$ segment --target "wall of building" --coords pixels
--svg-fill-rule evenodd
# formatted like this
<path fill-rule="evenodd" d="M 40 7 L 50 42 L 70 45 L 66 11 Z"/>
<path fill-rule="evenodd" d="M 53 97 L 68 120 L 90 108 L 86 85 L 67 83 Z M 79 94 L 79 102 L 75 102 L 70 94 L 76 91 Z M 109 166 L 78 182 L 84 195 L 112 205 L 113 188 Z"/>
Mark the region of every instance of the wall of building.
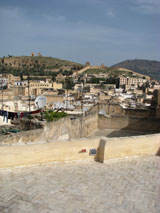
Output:
<path fill-rule="evenodd" d="M 138 117 L 117 116 L 116 115 L 112 116 L 106 116 L 100 115 L 98 121 L 98 128 L 101 129 L 120 129 L 137 131 L 148 132 L 160 132 L 160 119 L 156 118 Z"/>
<path fill-rule="evenodd" d="M 123 115 L 130 116 L 147 117 L 149 116 L 149 110 L 147 109 L 124 109 L 123 111 Z"/>
<path fill-rule="evenodd" d="M 103 105 L 103 103 L 99 105 L 99 109 L 103 109 L 105 111 L 107 115 L 120 115 L 124 113 L 123 110 L 123 108 L 118 104 L 108 104 L 104 103 Z"/>
<path fill-rule="evenodd" d="M 55 90 L 62 89 L 63 86 L 62 83 L 53 82 L 53 89 Z"/>
<path fill-rule="evenodd" d="M 45 94 L 46 100 L 47 98 L 47 103 L 50 103 L 53 102 L 51 103 L 56 102 L 63 102 L 64 97 L 61 95 L 49 95 Z"/>
<path fill-rule="evenodd" d="M 110 103 L 106 104 L 105 102 L 104 104 L 102 103 L 99 104 L 99 109 L 103 109 L 106 113 L 108 115 L 124 115 L 129 116 L 144 117 L 148 117 L 150 113 L 151 112 L 147 109 L 126 109 L 122 107 L 118 104 L 114 104 Z"/>
<path fill-rule="evenodd" d="M 28 91 L 27 88 L 26 88 L 22 86 L 18 86 L 13 88 L 15 96 L 24 96 L 28 95 Z"/>

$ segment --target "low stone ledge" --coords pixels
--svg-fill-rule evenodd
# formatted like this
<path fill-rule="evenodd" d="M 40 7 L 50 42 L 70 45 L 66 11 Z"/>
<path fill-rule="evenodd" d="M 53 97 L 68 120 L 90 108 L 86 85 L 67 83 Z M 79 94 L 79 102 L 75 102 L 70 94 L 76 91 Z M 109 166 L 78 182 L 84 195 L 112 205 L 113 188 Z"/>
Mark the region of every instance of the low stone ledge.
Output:
<path fill-rule="evenodd" d="M 160 149 L 160 134 L 156 134 L 154 135 L 130 137 L 124 137 L 120 139 L 116 138 L 91 139 L 83 139 L 67 141 L 54 141 L 47 143 L 44 141 L 38 141 L 35 143 L 19 143 L 11 145 L 5 146 L 0 146 L 0 168 L 16 166 L 40 164 L 44 163 L 55 162 L 78 161 L 91 161 L 95 160 L 103 163 L 108 160 L 115 159 L 120 159 L 147 155 L 148 156 L 156 155 Z M 98 151 L 94 154 L 89 152 L 93 149 Z"/>
<path fill-rule="evenodd" d="M 90 155 L 90 149 L 97 149 L 99 145 L 99 138 L 98 140 L 96 139 L 90 140 L 84 139 L 86 140 L 78 140 L 67 142 L 62 141 L 64 142 L 44 143 L 45 144 L 36 143 L 38 144 L 32 143 L 24 145 L 20 145 L 8 146 L 0 147 L 0 168 L 4 168 L 9 167 L 31 165 L 44 163 L 53 162 L 77 161 L 81 160 L 85 161 L 86 160 L 92 161 L 95 160 L 96 155 Z M 85 149 L 85 152 L 81 151 Z"/>
<path fill-rule="evenodd" d="M 15 133 L 11 133 L 8 135 L 4 135 L 0 136 L 0 145 L 3 144 L 9 144 L 22 143 L 32 142 L 36 142 L 36 141 L 41 139 L 41 136 L 43 129 L 35 129 L 37 130 L 32 130 L 26 131 Z"/>
<path fill-rule="evenodd" d="M 119 138 L 119 140 L 116 139 L 118 138 L 113 138 L 101 139 L 100 144 L 99 150 L 100 150 L 99 156 L 101 156 L 100 158 L 100 162 L 105 162 L 106 160 L 113 159 L 125 158 L 129 157 L 140 156 L 144 156 L 149 155 L 147 156 L 155 155 L 157 154 L 159 149 L 160 149 L 160 134 L 156 134 L 154 135 L 148 135 L 146 138 L 146 135 L 142 136 L 127 137 Z M 102 156 L 104 152 L 104 156 L 102 158 Z M 104 145 L 105 143 L 105 147 Z"/>

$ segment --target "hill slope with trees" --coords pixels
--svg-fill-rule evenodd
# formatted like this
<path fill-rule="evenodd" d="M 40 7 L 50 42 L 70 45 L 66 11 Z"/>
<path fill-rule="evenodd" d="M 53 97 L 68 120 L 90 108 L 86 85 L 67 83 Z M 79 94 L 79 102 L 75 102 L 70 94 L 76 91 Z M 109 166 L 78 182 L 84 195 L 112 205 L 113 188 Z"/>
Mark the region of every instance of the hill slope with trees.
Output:
<path fill-rule="evenodd" d="M 146 75 L 147 75 L 153 78 L 153 79 L 160 80 L 160 61 L 146 60 L 134 59 L 136 60 L 127 60 L 116 64 L 111 67 L 119 67 L 129 69 L 141 74 Z"/>
<path fill-rule="evenodd" d="M 82 69 L 84 66 L 81 64 L 69 61 L 56 58 L 40 56 L 10 56 L 8 57 L 0 58 L 0 73 L 7 74 L 12 74 L 18 76 L 24 74 L 22 75 L 38 76 L 55 76 L 59 73 L 61 73 L 65 75 L 68 75 L 72 73 L 77 70 Z"/>

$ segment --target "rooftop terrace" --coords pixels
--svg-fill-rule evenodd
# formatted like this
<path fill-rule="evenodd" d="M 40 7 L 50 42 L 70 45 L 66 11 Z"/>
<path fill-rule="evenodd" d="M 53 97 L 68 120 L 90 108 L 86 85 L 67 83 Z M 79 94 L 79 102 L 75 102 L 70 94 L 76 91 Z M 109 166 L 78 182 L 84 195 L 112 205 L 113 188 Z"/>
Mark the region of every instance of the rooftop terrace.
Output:
<path fill-rule="evenodd" d="M 134 158 L 131 159 L 107 161 L 105 164 L 94 162 L 73 162 L 65 164 L 50 164 L 35 166 L 11 168 L 9 169 L 0 169 L 0 212 L 5 213 L 9 212 L 14 213 L 30 213 L 62 213 L 87 213 L 91 212 L 118 213 L 149 213 L 151 212 L 158 213 L 160 208 L 160 158 L 156 156 L 152 157 Z"/>

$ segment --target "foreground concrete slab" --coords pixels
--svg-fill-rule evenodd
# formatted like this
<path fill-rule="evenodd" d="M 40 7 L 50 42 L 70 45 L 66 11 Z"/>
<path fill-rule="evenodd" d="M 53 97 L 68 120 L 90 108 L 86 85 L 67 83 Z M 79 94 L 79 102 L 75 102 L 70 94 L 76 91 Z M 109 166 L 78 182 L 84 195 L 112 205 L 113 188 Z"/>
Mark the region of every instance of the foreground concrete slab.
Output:
<path fill-rule="evenodd" d="M 0 212 L 3 213 L 34 213 L 62 213 L 88 213 L 86 212 L 95 213 L 99 212 L 110 213 L 151 213 L 149 212 L 159 213 L 160 207 L 160 158 L 156 156 L 152 157 L 138 158 L 131 159 L 109 161 L 104 164 L 93 162 L 78 162 L 63 164 L 50 164 L 38 166 L 22 167 L 6 169 L 0 169 Z"/>

